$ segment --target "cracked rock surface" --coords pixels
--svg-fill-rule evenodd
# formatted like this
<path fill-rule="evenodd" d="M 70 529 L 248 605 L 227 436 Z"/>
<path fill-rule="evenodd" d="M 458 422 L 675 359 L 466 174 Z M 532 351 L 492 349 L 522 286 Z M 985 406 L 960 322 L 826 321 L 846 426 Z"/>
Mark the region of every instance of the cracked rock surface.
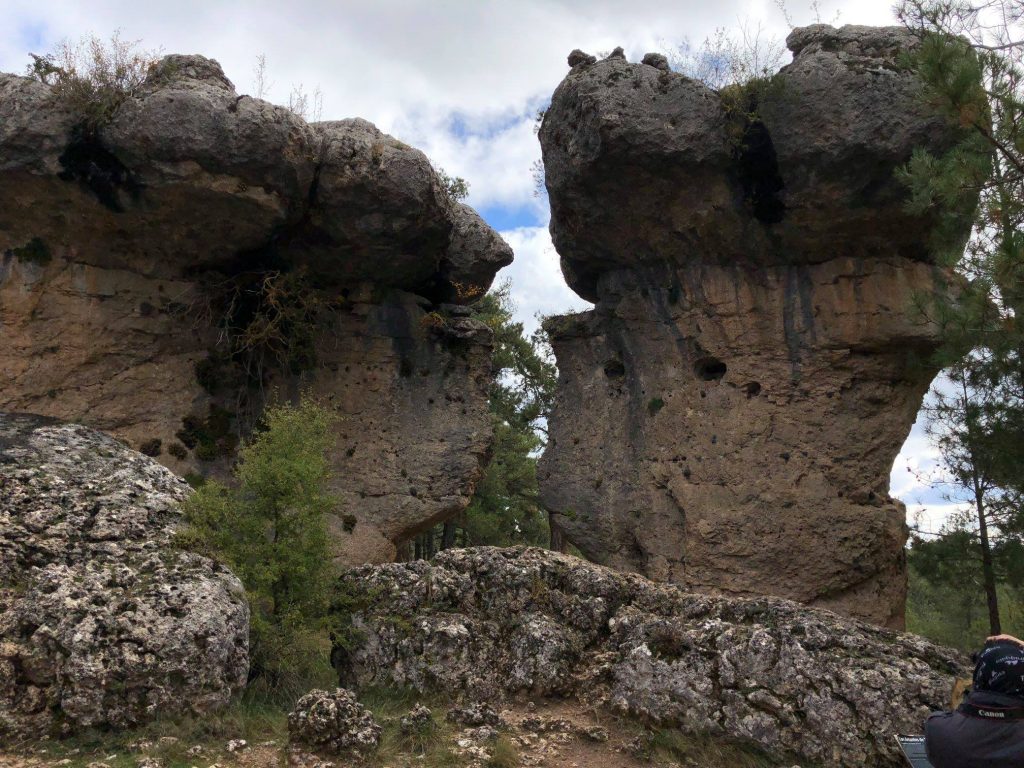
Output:
<path fill-rule="evenodd" d="M 695 594 L 545 550 L 477 548 L 443 551 L 434 561 L 364 566 L 345 574 L 347 584 L 366 593 L 367 604 L 355 617 L 361 638 L 339 670 L 355 685 L 384 684 L 462 695 L 467 702 L 496 702 L 512 694 L 579 698 L 589 705 L 602 704 L 653 724 L 754 742 L 776 759 L 853 768 L 901 765 L 893 733 L 918 732 L 928 712 L 946 705 L 956 675 L 964 675 L 966 659 L 915 636 L 899 633 L 778 598 L 732 599 Z"/>
<path fill-rule="evenodd" d="M 274 393 L 289 399 L 309 390 L 336 409 L 340 419 L 332 472 L 343 503 L 333 524 L 338 560 L 351 563 L 390 559 L 415 532 L 459 512 L 468 504 L 493 432 L 486 404 L 491 339 L 486 325 L 443 308 L 471 300 L 489 287 L 496 271 L 512 260 L 511 248 L 469 207 L 452 201 L 426 156 L 360 118 L 309 124 L 290 110 L 238 93 L 217 62 L 200 56 L 171 55 L 156 63 L 139 93 L 120 106 L 109 123 L 90 131 L 43 83 L 0 73 L 0 328 L 0 410 L 41 414 L 88 425 L 118 436 L 179 473 L 225 474 L 235 447 Z M 237 333 L 263 315 L 278 352 L 255 351 Z M 302 307 L 300 320 L 274 321 L 279 307 Z"/>
<path fill-rule="evenodd" d="M 914 42 L 904 29 L 818 25 L 793 31 L 788 40 L 794 61 L 765 82 L 717 91 L 664 68 L 656 57 L 634 64 L 617 55 L 601 61 L 575 54 L 539 131 L 552 210 L 551 231 L 569 286 L 596 305 L 593 311 L 547 321 L 561 376 L 539 475 L 542 501 L 552 512 L 552 526 L 593 561 L 719 595 L 779 595 L 893 627 L 903 627 L 906 531 L 903 506 L 889 496 L 889 473 L 936 369 L 928 360 L 938 334 L 917 309 L 920 301 L 947 291 L 949 275 L 935 263 L 931 216 L 910 214 L 897 172 L 917 148 L 939 154 L 955 142 L 958 131 L 925 105 L 918 80 L 900 64 L 899 53 Z"/>
<path fill-rule="evenodd" d="M 248 609 L 242 585 L 230 571 L 205 557 L 172 548 L 170 539 L 179 519 L 177 504 L 191 492 L 187 485 L 158 463 L 93 430 L 40 417 L 0 413 L 0 736 L 7 738 L 67 733 L 85 727 L 128 727 L 159 716 L 188 711 L 200 713 L 222 706 L 245 683 L 248 670 Z"/>

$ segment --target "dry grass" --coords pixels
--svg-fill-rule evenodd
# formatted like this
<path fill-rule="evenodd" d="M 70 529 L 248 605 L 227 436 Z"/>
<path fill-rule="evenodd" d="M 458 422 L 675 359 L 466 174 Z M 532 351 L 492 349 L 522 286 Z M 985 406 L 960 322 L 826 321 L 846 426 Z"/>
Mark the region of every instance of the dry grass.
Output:
<path fill-rule="evenodd" d="M 78 114 L 86 126 L 93 129 L 110 121 L 123 101 L 138 93 L 157 58 L 158 52 L 139 49 L 139 41 L 124 41 L 116 31 L 107 42 L 94 36 L 84 37 L 77 41 L 63 40 L 53 52 L 43 55 L 30 54 L 32 61 L 27 70 L 28 75 L 51 86 L 54 97 Z"/>

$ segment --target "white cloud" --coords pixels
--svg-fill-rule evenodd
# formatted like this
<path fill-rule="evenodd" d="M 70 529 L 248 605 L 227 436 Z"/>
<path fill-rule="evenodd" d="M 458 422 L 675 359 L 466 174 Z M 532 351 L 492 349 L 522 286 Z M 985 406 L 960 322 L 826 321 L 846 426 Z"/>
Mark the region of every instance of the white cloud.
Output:
<path fill-rule="evenodd" d="M 539 227 L 525 227 L 501 232 L 502 235 L 515 251 L 517 260 L 498 275 L 498 282 L 509 277 L 512 282 L 512 297 L 517 307 L 516 318 L 522 321 L 529 333 L 538 326 L 537 314 L 544 316 L 588 309 L 593 305 L 581 299 L 569 289 L 561 275 L 558 256 L 553 246 L 547 226 Z"/>

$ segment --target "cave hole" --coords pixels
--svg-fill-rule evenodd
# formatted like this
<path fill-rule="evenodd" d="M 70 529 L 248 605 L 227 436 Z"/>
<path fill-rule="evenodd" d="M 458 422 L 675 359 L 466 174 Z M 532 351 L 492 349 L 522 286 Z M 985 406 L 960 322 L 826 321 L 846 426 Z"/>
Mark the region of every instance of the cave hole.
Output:
<path fill-rule="evenodd" d="M 717 358 L 708 356 L 698 359 L 694 365 L 694 370 L 697 377 L 703 381 L 719 381 L 724 377 L 727 371 L 727 365 Z"/>
<path fill-rule="evenodd" d="M 611 359 L 604 364 L 604 374 L 609 378 L 622 378 L 625 374 L 625 367 L 621 360 Z"/>
<path fill-rule="evenodd" d="M 745 201 L 756 219 L 766 225 L 778 224 L 784 217 L 786 208 L 781 196 L 784 185 L 779 169 L 776 153 L 769 130 L 759 117 L 754 116 L 747 121 L 735 155 L 737 173 Z"/>

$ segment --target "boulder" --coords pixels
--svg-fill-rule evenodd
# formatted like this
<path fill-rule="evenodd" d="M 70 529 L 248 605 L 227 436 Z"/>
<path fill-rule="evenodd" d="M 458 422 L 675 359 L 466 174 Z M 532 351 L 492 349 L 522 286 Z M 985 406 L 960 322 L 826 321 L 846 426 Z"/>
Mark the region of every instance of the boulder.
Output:
<path fill-rule="evenodd" d="M 245 683 L 248 671 L 248 609 L 242 585 L 230 571 L 210 559 L 174 548 L 171 537 L 180 520 L 178 505 L 190 492 L 189 486 L 156 462 L 93 430 L 34 416 L 0 414 L 0 737 L 62 735 L 87 727 L 133 727 L 153 718 L 189 712 L 202 715 L 224 705 Z"/>
<path fill-rule="evenodd" d="M 394 685 L 461 696 L 467 701 L 496 703 L 511 695 L 572 696 L 654 724 L 697 734 L 721 735 L 756 745 L 775 759 L 850 768 L 902 765 L 893 734 L 920 732 L 925 716 L 946 704 L 956 676 L 966 674 L 966 658 L 924 640 L 778 598 L 732 599 L 695 594 L 545 550 L 478 548 L 442 551 L 434 561 L 364 566 L 346 573 L 344 582 L 367 600 L 354 617 L 359 640 L 348 652 L 341 674 L 361 685 Z M 449 716 L 458 722 L 492 722 L 482 706 L 474 704 Z"/>
<path fill-rule="evenodd" d="M 351 692 L 343 688 L 338 688 L 333 692 L 314 690 L 301 697 L 288 717 L 288 729 L 291 743 L 320 752 L 330 754 L 353 753 L 360 756 L 367 755 L 377 748 L 380 742 L 382 730 L 373 717 L 355 698 Z"/>
<path fill-rule="evenodd" d="M 361 119 L 309 124 L 289 110 L 237 92 L 217 62 L 200 56 L 171 55 L 156 63 L 139 92 L 119 107 L 108 124 L 90 126 L 41 82 L 0 74 L 0 319 L 5 343 L 0 351 L 0 410 L 33 413 L 83 423 L 127 441 L 180 474 L 226 476 L 238 442 L 247 435 L 269 399 L 312 391 L 338 411 L 340 424 L 332 474 L 344 503 L 335 522 L 337 557 L 347 563 L 387 560 L 418 531 L 460 512 L 468 504 L 492 438 L 487 402 L 491 341 L 487 326 L 443 308 L 477 299 L 512 256 L 509 246 L 468 207 L 451 200 L 426 156 Z"/>
<path fill-rule="evenodd" d="M 953 243 L 933 239 L 934 214 L 911 213 L 897 172 L 916 150 L 943 153 L 960 134 L 922 99 L 922 86 L 899 57 L 915 40 L 903 29 L 817 26 L 795 30 L 788 40 L 794 61 L 770 78 L 718 91 L 659 66 L 657 59 L 633 65 L 620 58 L 577 63 L 556 90 L 540 133 L 552 210 L 551 231 L 570 287 L 597 304 L 593 311 L 547 321 L 561 377 L 539 476 L 542 502 L 551 510 L 554 530 L 596 562 L 715 594 L 781 596 L 901 628 L 905 595 L 905 509 L 888 495 L 889 472 L 937 368 L 930 360 L 939 332 L 919 306 L 952 290 L 949 271 L 936 265 L 936 249 L 960 245 L 970 231 L 969 211 L 943 211 L 962 219 Z"/>

